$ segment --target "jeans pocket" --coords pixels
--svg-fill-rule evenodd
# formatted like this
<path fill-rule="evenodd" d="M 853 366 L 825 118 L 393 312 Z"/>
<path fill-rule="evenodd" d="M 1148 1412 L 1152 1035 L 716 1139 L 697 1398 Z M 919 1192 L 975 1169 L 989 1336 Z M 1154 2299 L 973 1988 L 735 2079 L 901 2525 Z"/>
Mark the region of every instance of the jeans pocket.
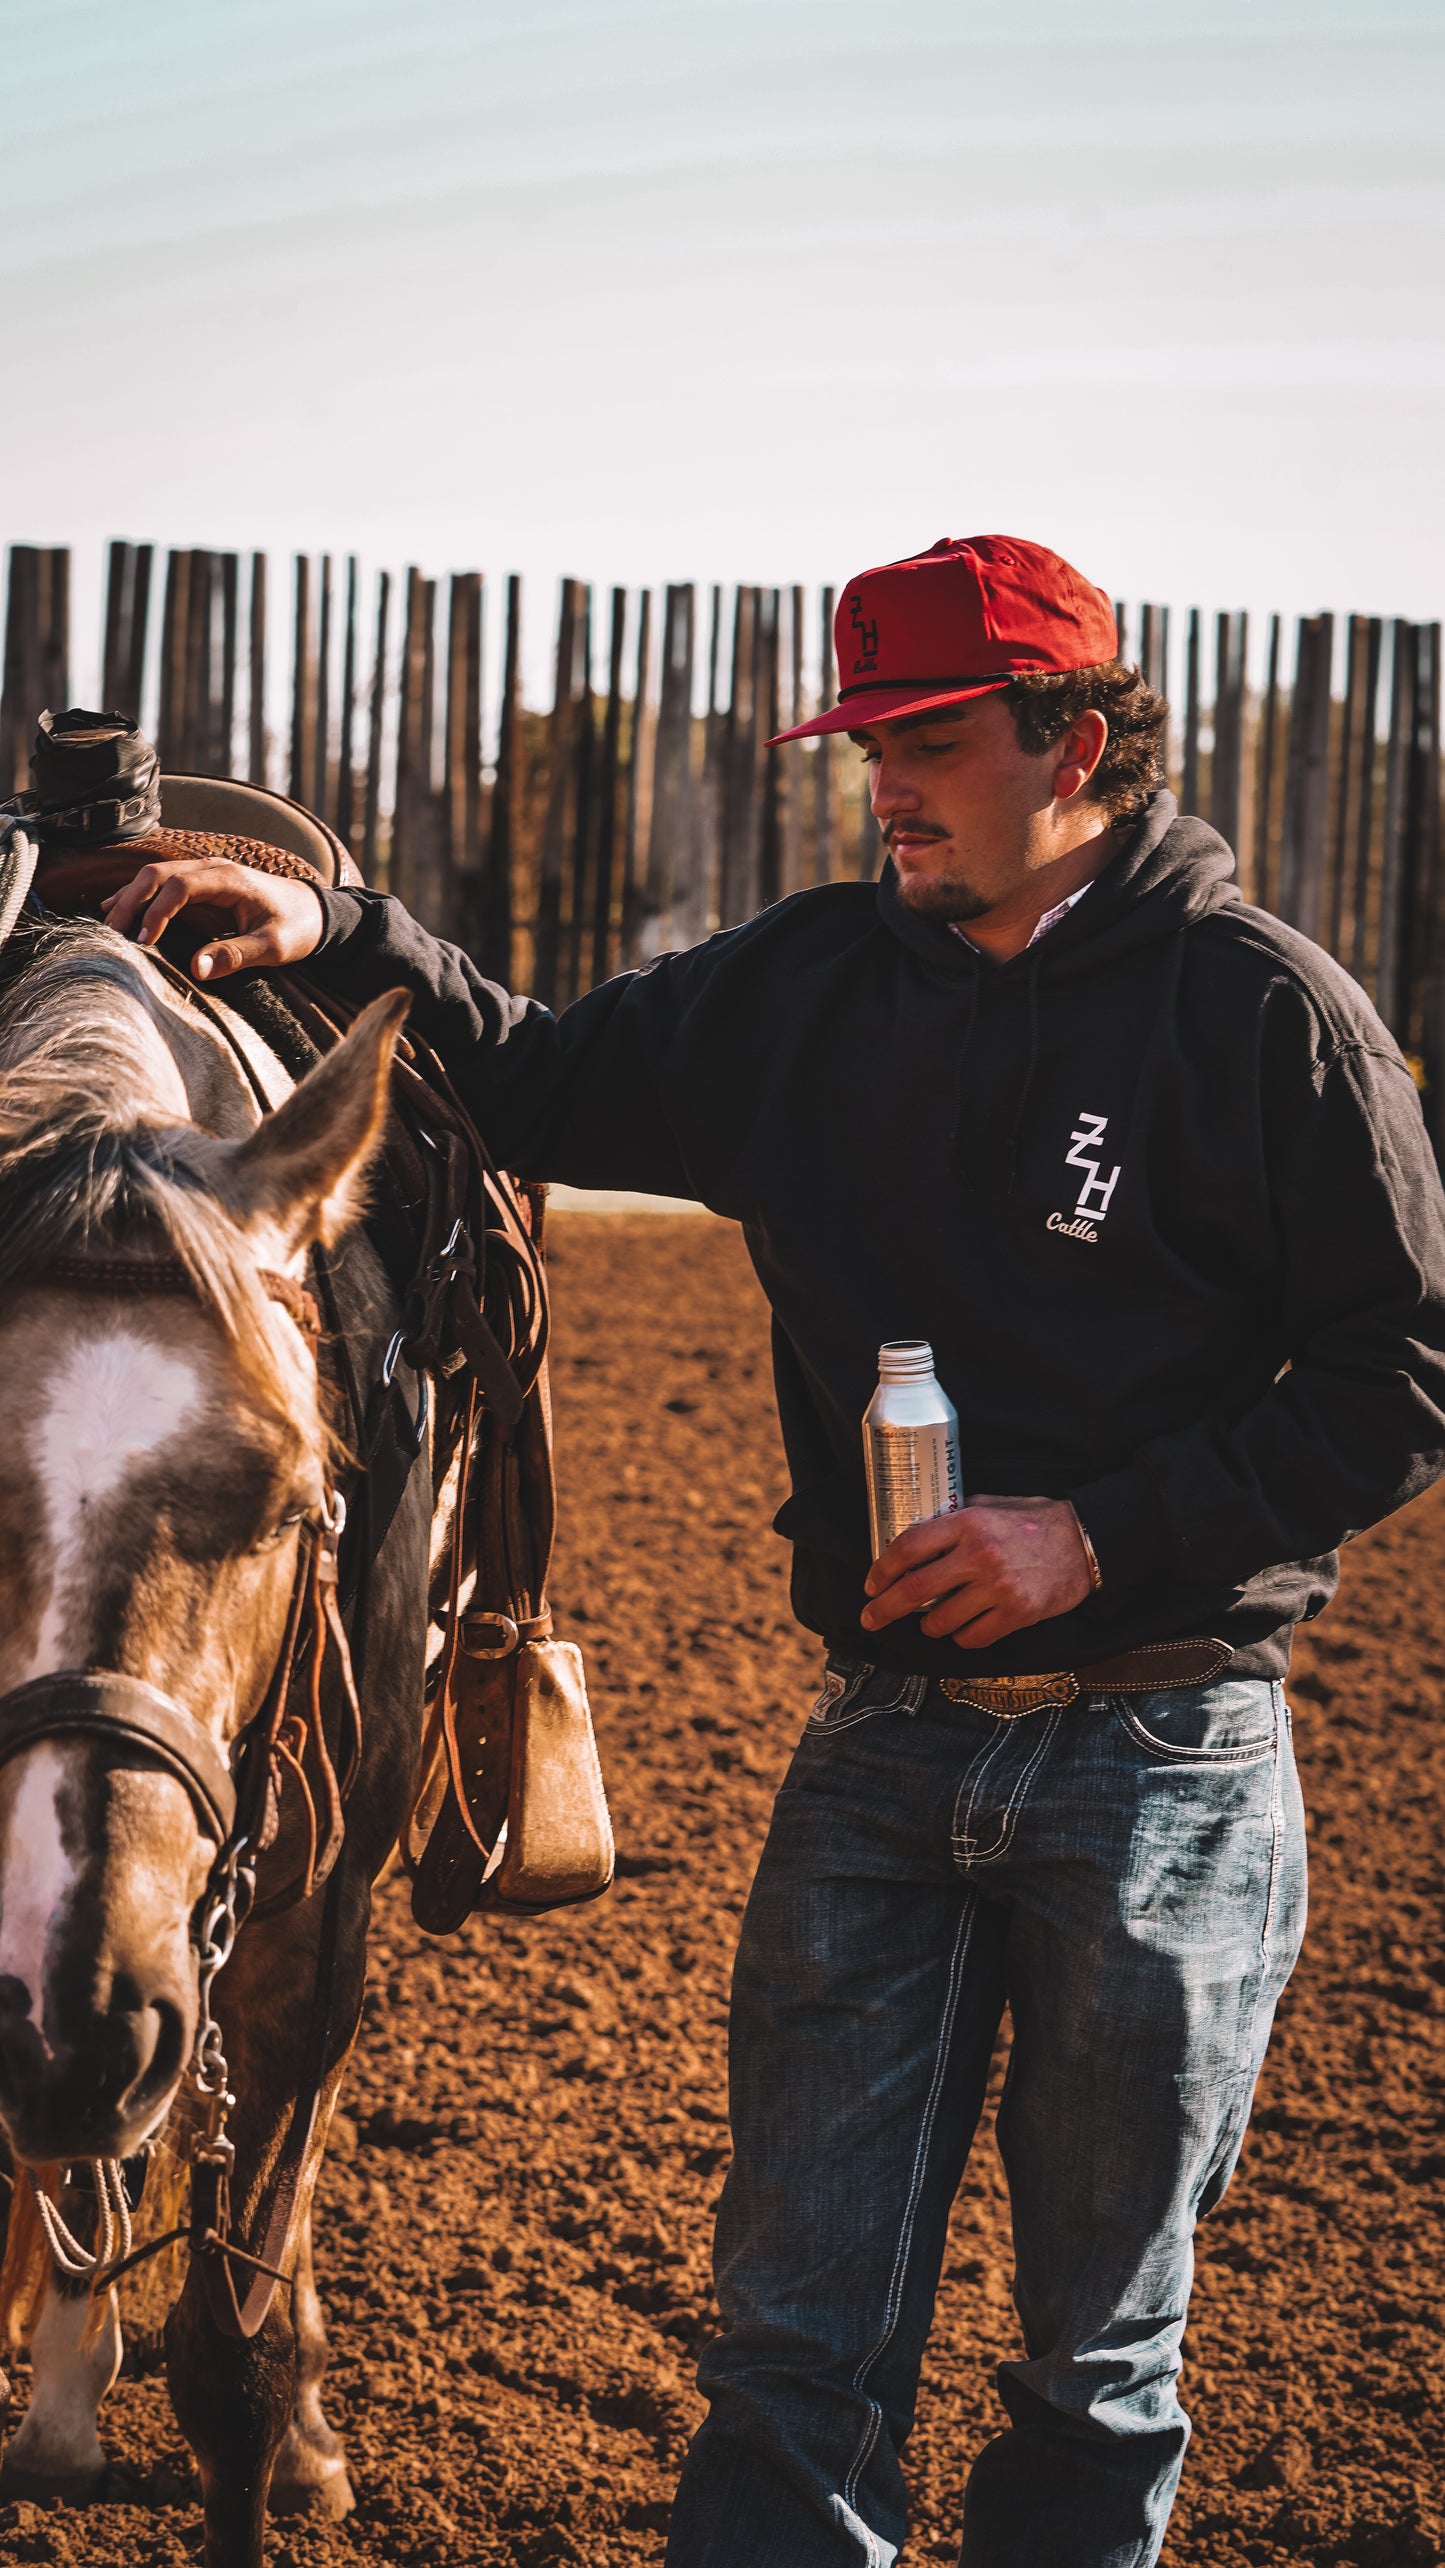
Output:
<path fill-rule="evenodd" d="M 908 1676 L 836 1654 L 827 1661 L 823 1687 L 811 1711 L 805 1734 L 834 1734 L 872 1717 L 904 1708 L 914 1709 L 924 1690 L 927 1679 Z"/>
<path fill-rule="evenodd" d="M 1149 1756 L 1164 1763 L 1239 1767 L 1266 1760 L 1275 1751 L 1282 1698 L 1281 1688 L 1263 1679 L 1219 1683 L 1140 1696 L 1118 1695 L 1111 1699 L 1116 1720 L 1134 1743 Z"/>

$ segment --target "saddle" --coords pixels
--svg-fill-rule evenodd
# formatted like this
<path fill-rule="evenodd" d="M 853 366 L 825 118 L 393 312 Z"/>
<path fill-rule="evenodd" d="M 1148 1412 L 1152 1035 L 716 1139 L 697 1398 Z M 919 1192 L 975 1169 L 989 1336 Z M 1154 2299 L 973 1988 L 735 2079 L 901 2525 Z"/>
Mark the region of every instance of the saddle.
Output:
<path fill-rule="evenodd" d="M 423 1744 L 413 1796 L 397 1837 L 418 1924 L 433 1935 L 453 1931 L 475 1911 L 537 1914 L 601 1895 L 613 1878 L 613 1842 L 579 1648 L 556 1637 L 546 1593 L 556 1510 L 546 1359 L 549 1319 L 543 1238 L 545 1193 L 498 1170 L 437 1055 L 416 1035 L 399 1043 L 378 1204 L 368 1229 L 400 1296 L 401 1316 L 373 1382 L 362 1386 L 340 1365 L 357 1463 L 339 1564 L 340 1610 L 361 1631 L 369 1576 L 422 1454 L 430 1451 L 434 1494 L 446 1507 L 447 1533 L 434 1566 Z M 362 880 L 340 840 L 297 802 L 229 780 L 149 775 L 128 809 L 112 798 L 97 829 L 83 806 L 52 833 L 42 812 L 12 807 L 0 817 L 34 833 L 33 898 L 58 915 L 91 913 L 146 860 L 228 857 L 254 868 L 334 885 Z M 219 1000 L 156 949 L 151 957 L 229 1044 L 263 1111 L 270 1108 L 229 1017 L 244 1017 L 297 1077 L 340 1040 L 356 1011 L 297 970 L 244 976 Z M 326 1257 L 316 1250 L 311 1281 L 332 1348 L 341 1356 L 341 1329 Z"/>

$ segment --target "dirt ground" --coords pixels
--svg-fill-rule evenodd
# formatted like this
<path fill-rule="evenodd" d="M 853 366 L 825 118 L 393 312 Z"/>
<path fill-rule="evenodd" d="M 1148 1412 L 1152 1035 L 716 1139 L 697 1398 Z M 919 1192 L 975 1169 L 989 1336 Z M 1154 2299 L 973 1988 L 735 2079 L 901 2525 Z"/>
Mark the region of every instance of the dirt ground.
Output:
<path fill-rule="evenodd" d="M 726 1989 L 737 1920 L 771 1800 L 815 1686 L 816 1650 L 787 1614 L 784 1548 L 767 1528 L 783 1488 L 761 1302 L 733 1231 L 703 1218 L 568 1213 L 555 1217 L 558 1440 L 564 1511 L 555 1593 L 561 1627 L 584 1642 L 621 1851 L 616 1892 L 599 1906 L 536 1924 L 477 1925 L 444 1946 L 418 1934 L 399 1886 L 381 1893 L 368 2014 L 324 2191 L 317 2260 L 332 2329 L 331 2413 L 347 2437 L 359 2506 L 342 2528 L 282 2521 L 271 2539 L 276 2568 L 608 2568 L 660 2559 L 673 2475 L 698 2412 L 691 2367 L 711 2324 L 708 2227 L 728 2149 L 723 2097 Z M 1166 2554 L 1170 2568 L 1445 2561 L 1445 2364 L 1439 2327 L 1445 2171 L 1445 1949 L 1441 1939 L 1445 1497 L 1434 1495 L 1352 1550 L 1341 1598 L 1299 1649 L 1291 1691 L 1311 1816 L 1314 1912 L 1304 1960 L 1286 1997 L 1239 2177 L 1202 2238 L 1184 2392 L 1197 2429 Z M 957 2213 L 909 2466 L 916 2506 L 907 2560 L 953 2560 L 967 2459 L 1000 2421 L 991 2369 L 1015 2345 L 1005 2204 L 993 2145 L 982 2136 Z M 180 2568 L 199 2543 L 194 2481 L 159 2378 L 123 2379 L 105 2413 L 129 2501 L 74 2514 L 0 2508 L 0 2556 L 97 2568 Z"/>

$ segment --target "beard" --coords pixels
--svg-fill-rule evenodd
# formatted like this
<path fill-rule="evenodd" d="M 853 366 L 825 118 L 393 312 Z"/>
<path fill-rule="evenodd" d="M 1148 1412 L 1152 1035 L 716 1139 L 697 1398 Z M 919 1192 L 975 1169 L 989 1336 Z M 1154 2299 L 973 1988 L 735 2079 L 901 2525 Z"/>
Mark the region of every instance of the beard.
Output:
<path fill-rule="evenodd" d="M 993 904 L 962 876 L 957 874 L 906 875 L 895 865 L 899 900 L 912 914 L 948 923 L 960 923 L 983 916 Z"/>

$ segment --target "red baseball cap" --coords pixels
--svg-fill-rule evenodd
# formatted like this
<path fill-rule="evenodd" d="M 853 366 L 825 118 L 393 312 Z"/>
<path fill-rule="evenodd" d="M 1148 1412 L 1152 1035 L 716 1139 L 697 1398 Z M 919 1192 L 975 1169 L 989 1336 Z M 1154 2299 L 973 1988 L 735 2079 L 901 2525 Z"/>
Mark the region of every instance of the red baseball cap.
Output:
<path fill-rule="evenodd" d="M 1117 627 L 1110 599 L 1058 556 L 1040 545 L 1002 535 L 939 540 L 924 553 L 859 574 L 845 588 L 834 619 L 839 686 L 838 705 L 775 737 L 780 742 L 853 729 L 966 702 L 1006 685 L 1017 673 L 1069 671 L 1105 663 L 1118 655 Z"/>

